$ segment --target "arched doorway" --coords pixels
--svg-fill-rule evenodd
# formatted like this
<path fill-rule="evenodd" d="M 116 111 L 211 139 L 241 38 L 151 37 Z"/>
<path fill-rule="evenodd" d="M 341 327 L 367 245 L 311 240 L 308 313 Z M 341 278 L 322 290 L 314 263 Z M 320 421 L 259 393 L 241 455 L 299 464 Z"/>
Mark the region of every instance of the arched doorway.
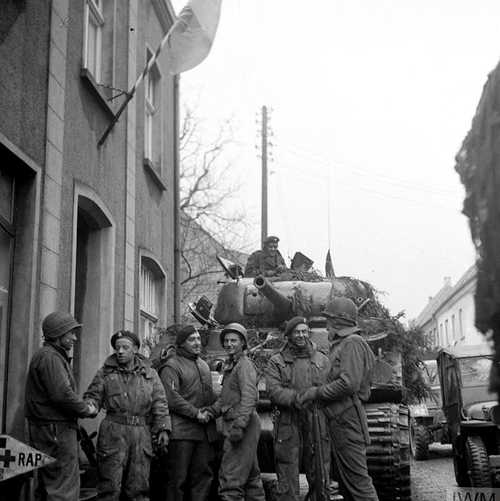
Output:
<path fill-rule="evenodd" d="M 112 216 L 94 194 L 81 189 L 76 192 L 75 203 L 73 297 L 74 315 L 83 325 L 81 334 L 74 350 L 74 372 L 81 391 L 86 389 L 96 371 L 110 350 L 109 339 L 113 329 L 114 275 L 115 234 Z"/>

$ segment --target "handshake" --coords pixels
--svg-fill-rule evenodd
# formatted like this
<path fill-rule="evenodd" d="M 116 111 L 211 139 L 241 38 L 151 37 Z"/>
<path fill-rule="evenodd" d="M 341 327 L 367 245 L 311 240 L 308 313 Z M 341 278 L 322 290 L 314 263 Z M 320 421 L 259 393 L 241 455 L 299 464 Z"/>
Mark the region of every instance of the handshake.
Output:
<path fill-rule="evenodd" d="M 99 410 L 96 405 L 92 401 L 88 401 L 86 400 L 85 402 L 87 406 L 87 409 L 84 417 L 91 418 L 92 418 L 96 417 L 99 411 Z"/>
<path fill-rule="evenodd" d="M 312 387 L 297 393 L 294 404 L 298 409 L 302 409 L 307 406 L 314 401 L 318 399 L 318 395 L 319 389 L 318 387 Z"/>
<path fill-rule="evenodd" d="M 211 410 L 207 408 L 200 408 L 197 413 L 197 414 L 196 418 L 199 423 L 204 424 L 208 423 L 209 421 L 215 417 Z"/>

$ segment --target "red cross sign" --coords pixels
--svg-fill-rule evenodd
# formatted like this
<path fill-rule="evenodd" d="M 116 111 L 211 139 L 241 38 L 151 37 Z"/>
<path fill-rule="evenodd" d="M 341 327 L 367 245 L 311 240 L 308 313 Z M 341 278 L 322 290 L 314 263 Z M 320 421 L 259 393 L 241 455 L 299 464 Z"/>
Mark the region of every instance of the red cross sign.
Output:
<path fill-rule="evenodd" d="M 7 435 L 0 435 L 0 482 L 7 479 L 15 476 L 47 465 L 55 461 L 55 459 Z"/>

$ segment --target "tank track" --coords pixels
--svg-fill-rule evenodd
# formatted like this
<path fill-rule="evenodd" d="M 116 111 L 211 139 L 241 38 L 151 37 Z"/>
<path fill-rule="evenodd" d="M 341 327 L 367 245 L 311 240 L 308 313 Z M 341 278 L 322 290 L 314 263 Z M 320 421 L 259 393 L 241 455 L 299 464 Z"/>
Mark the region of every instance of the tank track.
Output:
<path fill-rule="evenodd" d="M 380 501 L 411 501 L 410 457 L 409 440 L 409 421 L 408 410 L 407 406 L 388 403 L 378 403 L 374 404 L 367 404 L 365 408 L 367 416 L 369 433 L 371 442 L 367 449 L 367 457 L 368 469 L 379 497 Z"/>

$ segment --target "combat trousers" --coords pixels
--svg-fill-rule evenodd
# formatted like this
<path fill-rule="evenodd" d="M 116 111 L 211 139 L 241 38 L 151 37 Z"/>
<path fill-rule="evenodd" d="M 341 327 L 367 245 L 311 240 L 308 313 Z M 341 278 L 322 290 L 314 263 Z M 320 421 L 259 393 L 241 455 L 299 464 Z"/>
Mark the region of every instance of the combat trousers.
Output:
<path fill-rule="evenodd" d="M 187 440 L 171 440 L 169 446 L 167 465 L 168 478 L 167 483 L 167 494 L 166 498 L 170 501 L 184 501 L 185 497 L 191 501 L 206 501 L 209 494 L 213 477 L 212 470 L 210 464 L 213 460 L 213 449 L 207 438 L 201 441 Z"/>
<path fill-rule="evenodd" d="M 79 501 L 80 483 L 78 445 L 76 424 L 60 422 L 42 423 L 29 421 L 29 432 L 31 445 L 42 452 L 54 457 L 57 461 L 38 470 L 38 483 L 35 493 L 35 500 L 40 501 Z"/>
<path fill-rule="evenodd" d="M 226 436 L 223 445 L 223 454 L 219 474 L 219 494 L 221 501 L 265 501 L 265 496 L 258 463 L 257 454 L 257 449 L 260 433 L 260 420 L 255 412 L 250 419 L 242 440 L 236 443 L 231 442 Z"/>
<path fill-rule="evenodd" d="M 332 417 L 329 422 L 330 435 L 335 469 L 339 477 L 341 492 L 346 501 L 378 501 L 378 497 L 371 478 L 368 472 L 366 454 L 366 441 L 361 419 L 366 419 L 363 408 L 355 405 L 345 410 L 342 414 Z"/>
<path fill-rule="evenodd" d="M 98 473 L 98 499 L 109 501 L 145 501 L 149 500 L 150 465 L 152 456 L 152 446 L 150 430 L 145 426 L 123 425 L 104 418 L 100 426 L 97 447 Z"/>
<path fill-rule="evenodd" d="M 315 447 L 313 433 L 312 415 L 311 411 L 293 412 L 284 411 L 277 420 L 274 431 L 274 441 L 275 463 L 278 482 L 277 497 L 278 501 L 300 501 L 299 469 L 301 465 L 306 474 L 307 480 L 310 487 L 314 485 L 315 475 L 315 459 L 313 451 Z M 330 443 L 328 435 L 328 426 L 324 414 L 319 412 L 321 442 L 322 452 L 323 475 L 325 479 L 325 484 L 329 489 L 330 479 Z M 316 501 L 314 495 L 310 501 Z"/>

